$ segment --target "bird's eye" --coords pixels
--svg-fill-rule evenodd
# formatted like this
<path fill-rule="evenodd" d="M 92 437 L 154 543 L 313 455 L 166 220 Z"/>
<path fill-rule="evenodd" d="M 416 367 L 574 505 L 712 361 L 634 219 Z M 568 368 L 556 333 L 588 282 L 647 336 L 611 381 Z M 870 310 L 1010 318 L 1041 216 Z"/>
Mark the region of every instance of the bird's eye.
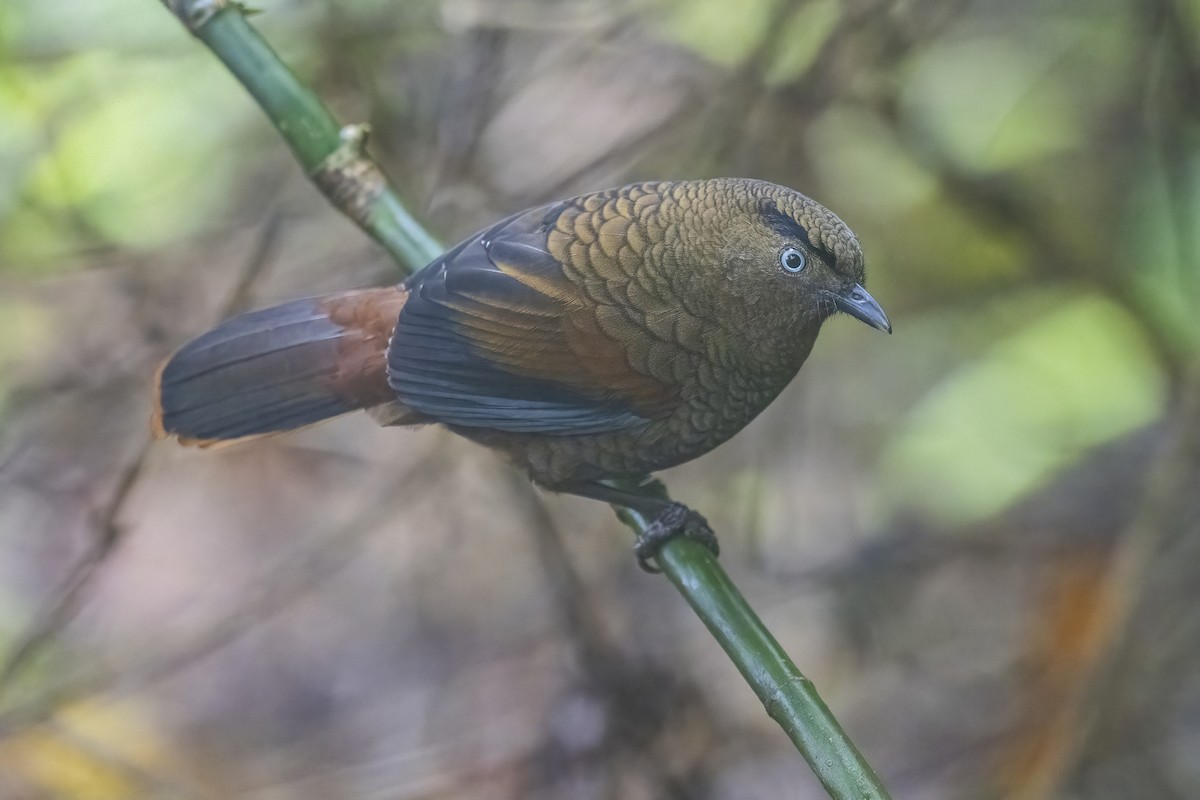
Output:
<path fill-rule="evenodd" d="M 790 273 L 799 273 L 804 269 L 805 263 L 805 258 L 803 253 L 799 250 L 792 247 L 788 247 L 783 250 L 780 256 L 780 263 L 784 270 Z"/>

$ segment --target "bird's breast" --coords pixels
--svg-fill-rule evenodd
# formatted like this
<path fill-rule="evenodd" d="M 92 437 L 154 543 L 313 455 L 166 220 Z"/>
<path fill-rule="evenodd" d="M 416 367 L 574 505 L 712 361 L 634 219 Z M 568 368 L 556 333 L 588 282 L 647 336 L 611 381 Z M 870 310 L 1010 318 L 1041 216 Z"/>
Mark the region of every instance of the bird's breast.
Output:
<path fill-rule="evenodd" d="M 731 438 L 768 406 L 793 377 L 800 364 L 794 359 L 763 360 L 761 353 L 749 353 L 735 335 L 685 314 L 647 316 L 639 321 L 622 314 L 621 340 L 630 369 L 668 386 L 677 401 L 673 409 L 630 430 L 612 434 L 564 437 L 522 437 L 505 447 L 494 439 L 487 444 L 510 451 L 515 461 L 539 481 L 551 486 L 621 474 L 643 474 L 681 464 L 704 454 Z"/>

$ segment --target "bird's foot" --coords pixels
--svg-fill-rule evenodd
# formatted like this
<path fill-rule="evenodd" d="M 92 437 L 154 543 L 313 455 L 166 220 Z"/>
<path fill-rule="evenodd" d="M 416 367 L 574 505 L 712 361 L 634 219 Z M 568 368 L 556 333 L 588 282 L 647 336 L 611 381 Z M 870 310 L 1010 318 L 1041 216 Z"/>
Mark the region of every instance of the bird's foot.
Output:
<path fill-rule="evenodd" d="M 645 572 L 657 573 L 661 571 L 653 562 L 667 542 L 680 535 L 694 539 L 702 544 L 715 556 L 720 555 L 716 536 L 703 516 L 680 503 L 669 500 L 661 484 L 647 477 L 636 484 L 601 481 L 594 481 L 554 487 L 558 491 L 565 491 L 577 495 L 603 501 L 629 510 L 649 521 L 635 544 L 635 553 L 638 564 Z"/>
<path fill-rule="evenodd" d="M 650 573 L 661 573 L 660 567 L 653 563 L 661 550 L 670 540 L 678 536 L 683 536 L 693 539 L 703 545 L 715 556 L 719 556 L 719 545 L 715 534 L 704 517 L 681 503 L 671 501 L 652 521 L 638 538 L 634 550 L 638 565 L 643 570 Z"/>

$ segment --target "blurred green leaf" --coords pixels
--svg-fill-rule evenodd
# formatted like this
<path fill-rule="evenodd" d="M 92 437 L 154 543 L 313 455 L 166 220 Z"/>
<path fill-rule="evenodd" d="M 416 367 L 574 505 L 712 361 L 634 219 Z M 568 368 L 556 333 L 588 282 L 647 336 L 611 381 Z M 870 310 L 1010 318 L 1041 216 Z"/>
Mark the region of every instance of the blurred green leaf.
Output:
<path fill-rule="evenodd" d="M 881 479 L 885 505 L 892 510 L 915 509 L 949 524 L 974 522 L 998 512 L 1092 447 L 1153 422 L 1164 409 L 1166 381 L 1136 323 L 1121 309 L 1102 297 L 1061 297 L 1061 306 L 999 341 L 982 359 L 969 363 L 940 382 L 910 411 L 885 451 Z"/>
<path fill-rule="evenodd" d="M 0 221 L 12 211 L 18 201 L 20 188 L 30 161 L 36 157 L 39 146 L 39 131 L 41 116 L 37 101 L 23 86 L 18 78 L 16 69 L 0 64 Z"/>
<path fill-rule="evenodd" d="M 212 223 L 215 208 L 227 194 L 237 160 L 213 157 L 218 149 L 231 145 L 242 119 L 221 89 L 231 88 L 209 80 L 207 63 L 195 58 L 130 60 L 102 51 L 74 54 L 42 69 L 20 74 L 22 90 L 0 94 L 0 118 L 19 120 L 21 159 L 2 163 L 10 190 L 0 193 L 0 212 L 8 215 L 0 241 L 0 254 L 11 268 L 50 262 L 89 238 L 131 246 L 152 246 L 173 240 Z"/>
<path fill-rule="evenodd" d="M 182 64 L 157 64 L 151 69 L 118 66 L 101 55 L 74 59 L 77 72 L 101 72 L 122 79 L 110 88 L 103 100 L 80 109 L 63 129 L 54 149 L 35 169 L 32 187 L 38 196 L 53 205 L 75 207 L 111 240 L 132 245 L 164 242 L 197 225 L 214 202 L 223 195 L 229 174 L 226 161 L 209 157 L 229 126 L 194 97 L 201 87 Z"/>
<path fill-rule="evenodd" d="M 40 61 L 51 62 L 61 55 L 90 50 L 110 49 L 128 55 L 142 49 L 160 51 L 165 43 L 185 41 L 169 16 L 161 14 L 148 14 L 143 4 L 123 2 L 119 0 L 91 0 L 81 3 L 41 2 L 37 0 L 6 0 L 4 5 L 11 9 L 10 19 L 20 35 L 13 37 L 13 43 L 19 43 L 19 56 L 35 63 Z"/>
<path fill-rule="evenodd" d="M 980 37 L 935 45 L 918 57 L 900 97 L 906 118 L 962 166 L 981 171 L 1004 169 L 1047 154 L 1067 150 L 1082 137 L 1081 99 L 1068 84 L 1055 78 L 1067 44 Z"/>
<path fill-rule="evenodd" d="M 764 40 L 768 34 L 779 0 L 740 0 L 736 4 L 722 0 L 686 0 L 672 5 L 662 27 L 666 36 L 724 66 L 737 66 L 744 62 Z"/>
<path fill-rule="evenodd" d="M 837 208 L 851 208 L 880 217 L 901 213 L 934 197 L 937 192 L 937 180 L 921 167 L 896 139 L 890 127 L 869 110 L 843 103 L 833 106 L 812 124 L 806 143 L 812 162 Z"/>
<path fill-rule="evenodd" d="M 1011 284 L 1028 272 L 1029 261 L 1024 244 L 1014 237 L 981 224 L 980 219 L 940 196 L 934 200 L 916 207 L 893 219 L 888 252 L 878 254 L 889 262 L 904 264 L 906 268 L 902 289 L 924 299 L 926 303 L 945 301 L 984 289 Z"/>
<path fill-rule="evenodd" d="M 1200 30 L 1200 0 L 1182 0 L 1178 5 L 1180 12 L 1191 26 L 1192 30 Z"/>
<path fill-rule="evenodd" d="M 1143 157 L 1143 167 L 1138 173 L 1143 179 L 1130 191 L 1128 205 L 1129 232 L 1122 239 L 1129 244 L 1121 258 L 1135 289 L 1152 309 L 1159 324 L 1185 349 L 1192 352 L 1200 351 L 1200 147 L 1180 158 L 1182 168 L 1167 174 L 1162 159 L 1148 154 Z"/>
<path fill-rule="evenodd" d="M 807 72 L 819 54 L 823 45 L 834 30 L 841 15 L 841 5 L 839 0 L 812 0 L 799 6 L 791 15 L 784 28 L 775 57 L 765 76 L 767 84 L 776 85 L 794 81 Z"/>
<path fill-rule="evenodd" d="M 812 124 L 806 144 L 812 162 L 820 178 L 820 198 L 834 207 L 845 210 L 855 229 L 882 229 L 883 248 L 873 241 L 868 248 L 868 259 L 878 275 L 886 280 L 887 264 L 905 264 L 906 281 L 900 288 L 909 290 L 916 281 L 922 298 L 949 297 L 970 289 L 1008 279 L 1021 274 L 1026 260 L 1013 240 L 983 226 L 965 210 L 948 202 L 938 186 L 938 181 L 897 141 L 892 129 L 876 115 L 857 106 L 835 105 Z"/>

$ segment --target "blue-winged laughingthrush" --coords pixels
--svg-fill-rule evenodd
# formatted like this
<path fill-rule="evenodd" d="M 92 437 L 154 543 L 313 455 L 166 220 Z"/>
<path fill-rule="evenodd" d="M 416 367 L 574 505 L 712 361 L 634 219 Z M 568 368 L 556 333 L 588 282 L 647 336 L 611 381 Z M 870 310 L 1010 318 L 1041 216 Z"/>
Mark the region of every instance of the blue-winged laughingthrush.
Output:
<path fill-rule="evenodd" d="M 162 367 L 156 389 L 155 432 L 193 445 L 287 431 L 362 408 L 386 425 L 439 424 L 500 452 L 543 487 L 625 505 L 656 520 L 637 553 L 644 566 L 663 539 L 682 531 L 712 540 L 702 517 L 619 479 L 636 479 L 702 455 L 730 438 L 765 408 L 791 380 L 807 358 L 823 321 L 840 310 L 880 330 L 891 331 L 884 312 L 864 288 L 864 262 L 857 238 L 834 213 L 794 190 L 752 179 L 635 183 L 518 213 L 465 240 L 398 286 L 346 292 L 290 302 L 236 317 L 184 345 Z"/>

